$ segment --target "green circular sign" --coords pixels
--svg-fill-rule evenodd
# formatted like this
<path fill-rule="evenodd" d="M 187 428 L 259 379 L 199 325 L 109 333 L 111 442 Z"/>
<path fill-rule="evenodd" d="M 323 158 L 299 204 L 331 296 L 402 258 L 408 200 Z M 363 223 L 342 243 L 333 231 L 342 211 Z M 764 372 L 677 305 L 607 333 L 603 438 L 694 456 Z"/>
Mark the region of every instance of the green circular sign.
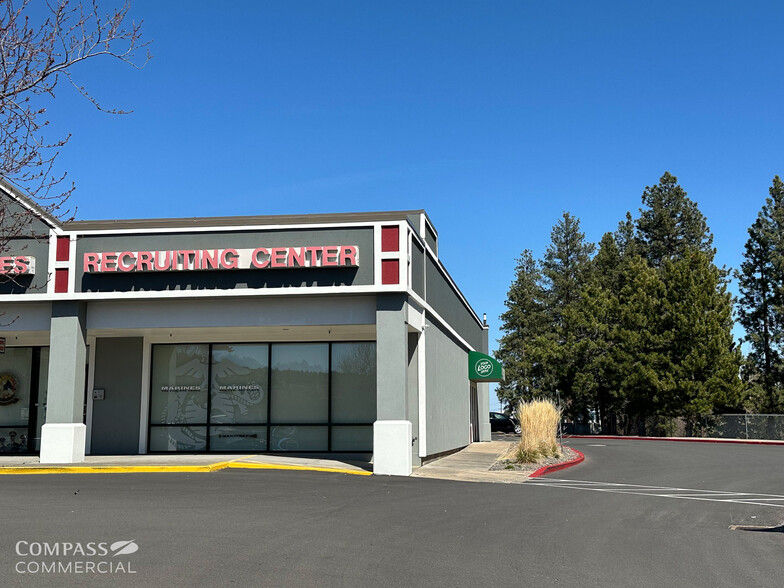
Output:
<path fill-rule="evenodd" d="M 475 366 L 475 370 L 478 375 L 484 377 L 489 376 L 493 371 L 493 365 L 491 361 L 483 358 L 476 362 Z"/>

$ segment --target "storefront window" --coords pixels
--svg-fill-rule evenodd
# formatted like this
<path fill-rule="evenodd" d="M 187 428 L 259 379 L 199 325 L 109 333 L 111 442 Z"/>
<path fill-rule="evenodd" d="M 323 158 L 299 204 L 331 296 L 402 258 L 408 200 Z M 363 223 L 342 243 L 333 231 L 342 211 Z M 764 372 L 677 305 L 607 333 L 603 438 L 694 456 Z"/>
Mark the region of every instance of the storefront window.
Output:
<path fill-rule="evenodd" d="M 187 426 L 159 426 L 151 428 L 149 444 L 150 451 L 157 452 L 198 452 L 206 450 L 206 427 L 189 425 Z"/>
<path fill-rule="evenodd" d="M 327 450 L 328 444 L 328 426 L 303 426 L 273 425 L 271 428 L 271 451 L 323 451 Z"/>
<path fill-rule="evenodd" d="M 329 373 L 329 344 L 278 344 L 272 346 L 271 403 L 271 422 L 276 423 L 328 423 Z"/>
<path fill-rule="evenodd" d="M 368 426 L 333 426 L 331 436 L 331 449 L 334 451 L 357 452 L 371 452 L 373 447 L 373 425 Z"/>
<path fill-rule="evenodd" d="M 48 388 L 48 379 L 50 351 L 48 347 L 40 348 L 39 376 L 38 377 L 38 396 L 33 408 L 36 418 L 36 423 L 33 447 L 34 451 L 40 451 L 42 426 L 46 421 L 46 411 Z"/>
<path fill-rule="evenodd" d="M 310 343 L 179 345 L 154 345 L 152 356 L 149 451 L 220 451 L 224 452 L 269 451 L 372 451 L 372 427 L 376 413 L 376 371 L 375 343 Z"/>
<path fill-rule="evenodd" d="M 150 451 L 197 451 L 206 448 L 206 427 L 194 425 L 206 424 L 207 416 L 209 353 L 209 345 L 163 345 L 155 347 L 152 360 L 152 368 L 150 421 L 151 425 L 179 425 L 175 427 L 153 427 L 150 436 Z"/>
<path fill-rule="evenodd" d="M 29 422 L 30 418 L 31 383 L 33 356 L 33 348 L 8 348 L 0 357 L 0 453 L 28 453 Z"/>
<path fill-rule="evenodd" d="M 212 351 L 212 373 L 210 419 L 211 423 L 262 423 L 267 422 L 268 344 L 234 344 L 232 345 L 214 345 Z"/>
<path fill-rule="evenodd" d="M 332 363 L 331 367 L 332 387 L 332 423 L 374 423 L 376 415 L 376 345 L 370 341 L 360 343 L 344 343 L 332 345 Z"/>
<path fill-rule="evenodd" d="M 331 451 L 372 451 L 373 441 L 373 432 L 372 425 L 376 417 L 376 346 L 374 342 L 359 342 L 357 343 L 337 343 L 332 345 L 331 360 L 331 400 L 332 404 L 331 421 L 333 425 L 343 423 L 352 426 L 332 426 L 331 431 Z M 358 426 L 364 423 L 368 426 Z"/>
<path fill-rule="evenodd" d="M 210 449 L 213 451 L 229 451 L 233 452 L 242 451 L 255 451 L 262 452 L 267 451 L 267 426 L 227 426 L 214 426 L 210 427 Z"/>

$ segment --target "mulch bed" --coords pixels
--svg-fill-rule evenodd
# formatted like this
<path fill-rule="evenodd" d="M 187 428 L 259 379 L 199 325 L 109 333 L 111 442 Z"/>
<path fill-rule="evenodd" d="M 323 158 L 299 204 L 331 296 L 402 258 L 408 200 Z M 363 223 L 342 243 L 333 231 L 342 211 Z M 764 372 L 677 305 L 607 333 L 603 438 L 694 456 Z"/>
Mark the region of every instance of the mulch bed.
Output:
<path fill-rule="evenodd" d="M 507 470 L 512 471 L 533 472 L 544 466 L 557 464 L 573 460 L 577 458 L 578 454 L 569 447 L 564 446 L 563 456 L 559 457 L 552 457 L 540 460 L 535 463 L 519 463 L 511 459 L 506 458 L 502 458 L 496 461 L 490 468 L 491 471 Z"/>

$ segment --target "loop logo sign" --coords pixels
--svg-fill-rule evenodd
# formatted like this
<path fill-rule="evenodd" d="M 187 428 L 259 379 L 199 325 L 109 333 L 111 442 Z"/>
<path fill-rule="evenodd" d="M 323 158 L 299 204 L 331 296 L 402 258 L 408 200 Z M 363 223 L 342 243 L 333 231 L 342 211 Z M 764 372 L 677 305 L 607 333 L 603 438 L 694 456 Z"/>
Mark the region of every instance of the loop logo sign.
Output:
<path fill-rule="evenodd" d="M 487 359 L 481 359 L 477 361 L 474 367 L 477 374 L 484 377 L 490 375 L 493 370 L 493 364 Z"/>

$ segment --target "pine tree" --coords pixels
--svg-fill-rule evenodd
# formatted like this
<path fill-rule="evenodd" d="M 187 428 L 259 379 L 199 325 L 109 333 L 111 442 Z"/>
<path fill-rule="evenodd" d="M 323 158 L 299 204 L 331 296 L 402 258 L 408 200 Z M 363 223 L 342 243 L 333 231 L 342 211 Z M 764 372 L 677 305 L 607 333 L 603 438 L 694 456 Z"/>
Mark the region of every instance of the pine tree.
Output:
<path fill-rule="evenodd" d="M 574 359 L 575 367 L 574 388 L 580 390 L 583 401 L 596 409 L 604 432 L 607 425 L 606 419 L 612 392 L 616 384 L 616 369 L 609 355 L 612 332 L 617 324 L 617 294 L 621 281 L 622 257 L 611 232 L 603 236 L 597 253 L 592 262 L 592 266 L 577 302 L 571 305 L 567 312 L 567 318 L 574 334 Z"/>
<path fill-rule="evenodd" d="M 578 358 L 576 362 L 575 386 L 588 396 L 596 409 L 603 432 L 613 432 L 608 416 L 623 409 L 623 403 L 618 391 L 627 368 L 618 364 L 618 358 L 614 352 L 618 343 L 619 333 L 622 328 L 621 319 L 621 293 L 630 278 L 630 267 L 633 262 L 640 261 L 633 238 L 634 234 L 631 216 L 627 214 L 626 223 L 621 223 L 616 233 L 606 233 L 601 239 L 598 251 L 592 262 L 592 267 L 580 297 L 578 304 L 573 305 L 573 312 L 569 318 L 575 331 L 575 350 Z"/>
<path fill-rule="evenodd" d="M 784 410 L 784 394 L 782 383 L 784 372 L 781 353 L 784 336 L 784 183 L 776 176 L 769 191 L 770 195 L 755 221 L 748 230 L 749 237 L 745 246 L 744 258 L 739 271 L 735 274 L 739 284 L 738 319 L 746 332 L 745 340 L 751 347 L 746 377 L 753 400 L 755 410 L 768 412 Z"/>
<path fill-rule="evenodd" d="M 682 259 L 666 259 L 661 269 L 661 276 L 665 290 L 659 324 L 659 334 L 666 346 L 670 373 L 665 385 L 660 391 L 657 409 L 659 415 L 680 416 L 693 423 L 699 415 L 740 409 L 742 401 L 739 375 L 742 358 L 732 336 L 732 297 L 727 291 L 722 271 L 714 265 L 707 252 L 687 249 Z"/>
<path fill-rule="evenodd" d="M 661 328 L 662 309 L 665 296 L 665 285 L 656 269 L 650 267 L 646 260 L 639 256 L 631 256 L 624 265 L 622 282 L 618 297 L 618 311 L 617 322 L 610 335 L 610 360 L 617 372 L 616 385 L 612 391 L 614 405 L 629 423 L 641 422 L 648 416 L 657 414 L 661 407 L 662 392 L 667 389 L 673 372 L 668 352 L 668 345 Z"/>
<path fill-rule="evenodd" d="M 543 340 L 540 349 L 549 366 L 550 378 L 546 381 L 554 383 L 555 388 L 549 391 L 552 398 L 558 390 L 564 399 L 566 413 L 573 417 L 585 416 L 592 404 L 589 391 L 575 385 L 575 379 L 581 368 L 580 332 L 577 328 L 574 320 L 575 306 L 579 304 L 582 290 L 589 276 L 594 245 L 585 241 L 585 233 L 580 231 L 580 220 L 566 211 L 551 231 L 551 242 L 546 251 L 542 263 L 542 269 L 547 295 L 547 309 L 555 338 Z"/>
<path fill-rule="evenodd" d="M 569 404 L 569 413 L 584 414 L 590 405 L 581 389 L 575 388 L 573 384 L 579 358 L 576 345 L 579 334 L 574 328 L 572 317 L 589 271 L 593 245 L 585 242 L 585 235 L 580 231 L 579 220 L 565 212 L 551 232 L 551 242 L 542 261 L 535 261 L 530 251 L 525 250 L 517 262 L 515 279 L 510 287 L 506 302 L 507 311 L 501 315 L 503 336 L 496 356 L 504 364 L 507 379 L 497 390 L 498 398 L 508 406 L 514 406 L 519 400 L 540 396 L 555 398 L 559 390 Z"/>
<path fill-rule="evenodd" d="M 740 396 L 739 373 L 741 358 L 732 338 L 732 300 L 726 289 L 727 272 L 714 264 L 713 238 L 703 214 L 670 172 L 665 172 L 656 186 L 646 188 L 642 196 L 643 205 L 636 223 L 635 241 L 637 250 L 655 273 L 657 283 L 648 294 L 628 292 L 632 317 L 635 304 L 654 295 L 660 298 L 640 312 L 655 312 L 645 320 L 638 316 L 625 328 L 634 328 L 634 320 L 643 321 L 650 345 L 637 347 L 638 360 L 651 368 L 646 377 L 643 370 L 636 373 L 641 383 L 648 377 L 650 389 L 648 399 L 643 398 L 644 390 L 640 387 L 626 387 L 632 393 L 630 406 L 637 415 L 681 416 L 693 421 L 698 415 L 738 408 Z M 630 215 L 621 225 L 618 232 L 628 238 Z M 631 343 L 637 339 L 632 333 L 620 333 Z M 639 278 L 645 274 L 638 267 Z"/>
<path fill-rule="evenodd" d="M 562 323 L 563 312 L 566 307 L 577 299 L 586 273 L 590 268 L 590 260 L 594 250 L 594 245 L 585 241 L 585 234 L 580 231 L 580 220 L 566 211 L 551 231 L 551 242 L 546 251 L 542 264 L 543 272 L 550 298 L 550 308 L 557 323 Z"/>
<path fill-rule="evenodd" d="M 677 184 L 677 178 L 666 171 L 656 186 L 646 187 L 642 197 L 642 203 L 646 208 L 641 208 L 636 224 L 637 231 L 636 235 L 641 253 L 653 267 L 659 267 L 665 259 L 674 259 L 683 257 L 688 249 L 697 249 L 709 255 L 712 261 L 714 251 L 712 247 L 713 237 L 708 228 L 706 220 L 695 202 L 689 199 L 681 186 Z"/>
<path fill-rule="evenodd" d="M 620 222 L 616 231 L 613 235 L 614 242 L 620 254 L 624 256 L 629 257 L 639 254 L 639 246 L 635 232 L 635 222 L 632 217 L 631 213 L 627 211 L 624 221 Z"/>
<path fill-rule="evenodd" d="M 509 289 L 505 303 L 507 310 L 500 316 L 503 334 L 496 357 L 504 365 L 506 380 L 497 388 L 497 397 L 509 408 L 516 406 L 519 401 L 532 399 L 544 386 L 546 367 L 542 362 L 539 348 L 543 338 L 550 329 L 549 319 L 546 313 L 545 292 L 542 286 L 542 276 L 539 264 L 533 257 L 530 250 L 525 250 L 517 261 L 514 280 Z"/>

